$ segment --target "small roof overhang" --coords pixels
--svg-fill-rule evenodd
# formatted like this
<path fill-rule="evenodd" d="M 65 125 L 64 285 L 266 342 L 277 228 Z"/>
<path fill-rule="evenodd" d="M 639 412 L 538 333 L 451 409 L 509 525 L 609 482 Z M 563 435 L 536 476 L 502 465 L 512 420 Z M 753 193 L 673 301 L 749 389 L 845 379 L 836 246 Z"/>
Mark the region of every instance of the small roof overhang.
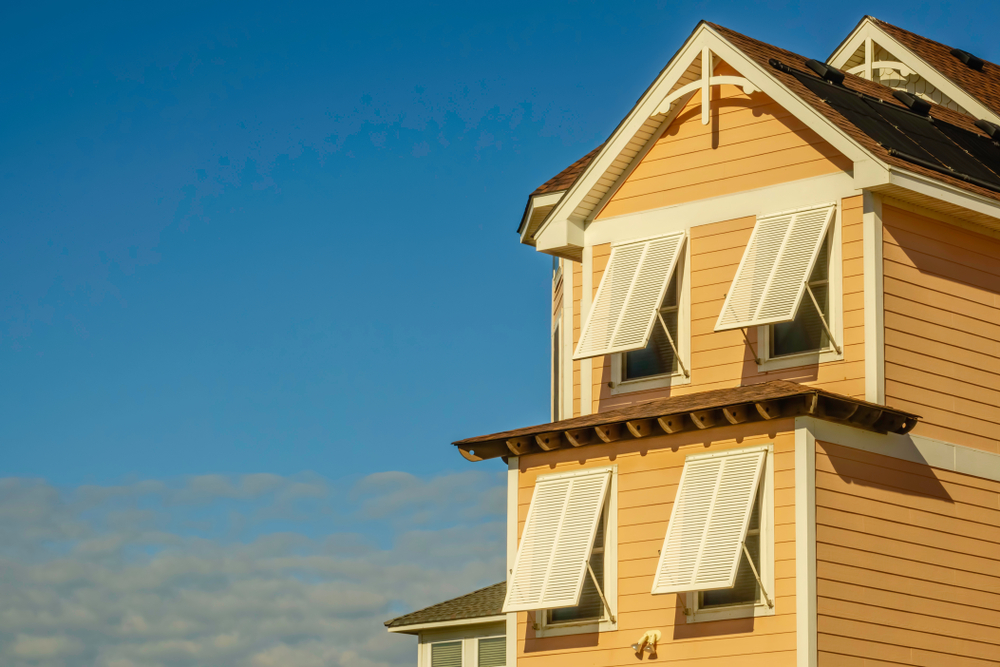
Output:
<path fill-rule="evenodd" d="M 501 613 L 506 591 L 506 582 L 501 582 L 384 622 L 388 632 L 407 634 L 416 634 L 428 630 L 473 626 L 504 622 L 507 618 Z"/>
<path fill-rule="evenodd" d="M 474 461 L 632 439 L 798 416 L 810 416 L 880 433 L 908 433 L 920 417 L 908 412 L 789 381 L 772 381 L 754 385 L 694 393 L 686 395 L 652 400 L 590 415 L 460 440 L 453 443 L 467 460 Z"/>

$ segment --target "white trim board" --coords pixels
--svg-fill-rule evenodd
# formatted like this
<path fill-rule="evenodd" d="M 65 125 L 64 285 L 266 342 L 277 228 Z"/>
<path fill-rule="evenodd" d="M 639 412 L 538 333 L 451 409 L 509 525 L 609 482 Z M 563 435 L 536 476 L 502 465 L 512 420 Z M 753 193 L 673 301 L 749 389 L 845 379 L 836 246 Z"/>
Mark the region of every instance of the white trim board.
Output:
<path fill-rule="evenodd" d="M 509 586 L 511 576 L 516 559 L 517 549 L 518 503 L 519 457 L 511 455 L 508 459 L 507 488 L 506 562 L 508 571 L 506 577 Z M 501 616 L 506 619 L 506 645 L 507 667 L 516 667 L 517 657 L 517 612 L 512 612 Z M 572 396 L 572 386 L 570 385 L 569 395 Z"/>
<path fill-rule="evenodd" d="M 879 434 L 811 417 L 796 417 L 796 428 L 807 427 L 816 440 L 857 449 L 988 480 L 1000 482 L 1000 455 L 919 435 Z"/>
<path fill-rule="evenodd" d="M 816 667 L 818 658 L 816 571 L 816 530 L 815 473 L 816 439 L 808 422 L 800 422 L 800 418 L 796 418 L 795 427 L 795 503 L 796 637 L 797 667 Z"/>
<path fill-rule="evenodd" d="M 884 334 L 883 247 L 882 198 L 878 194 L 864 190 L 863 199 L 863 266 L 864 312 L 865 374 L 865 397 L 867 401 L 884 405 L 885 395 Z"/>
<path fill-rule="evenodd" d="M 501 623 L 506 621 L 506 615 L 492 616 L 464 619 L 416 624 L 391 628 L 387 628 L 388 632 L 408 634 L 426 630 L 474 626 Z"/>

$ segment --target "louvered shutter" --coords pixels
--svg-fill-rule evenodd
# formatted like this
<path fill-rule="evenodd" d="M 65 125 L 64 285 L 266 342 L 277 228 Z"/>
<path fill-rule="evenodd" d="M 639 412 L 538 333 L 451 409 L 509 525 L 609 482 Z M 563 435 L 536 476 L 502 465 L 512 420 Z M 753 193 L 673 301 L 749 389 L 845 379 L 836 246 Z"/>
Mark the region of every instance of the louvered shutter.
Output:
<path fill-rule="evenodd" d="M 506 637 L 493 637 L 493 638 L 478 639 L 478 667 L 505 667 L 506 663 Z"/>
<path fill-rule="evenodd" d="M 462 652 L 463 644 L 460 640 L 454 642 L 436 643 L 431 645 L 431 667 L 462 667 Z"/>
<path fill-rule="evenodd" d="M 731 588 L 734 582 L 763 467 L 766 450 L 760 450 L 731 454 L 688 457 L 685 463 L 655 575 L 652 593 L 658 594 Z"/>
<path fill-rule="evenodd" d="M 598 523 L 609 484 L 611 468 L 571 474 L 539 477 L 536 483 L 502 612 L 570 607 L 578 604 L 586 572 L 586 562 L 590 558 Z"/>
<path fill-rule="evenodd" d="M 793 320 L 804 295 L 805 283 L 813 268 L 834 216 L 835 204 L 821 206 L 758 219 L 716 324 L 715 331 L 721 331 L 788 321 Z"/>
<path fill-rule="evenodd" d="M 663 237 L 614 246 L 573 358 L 577 360 L 607 354 L 645 349 L 656 318 L 655 311 L 660 305 L 674 270 L 686 236 L 682 232 Z"/>

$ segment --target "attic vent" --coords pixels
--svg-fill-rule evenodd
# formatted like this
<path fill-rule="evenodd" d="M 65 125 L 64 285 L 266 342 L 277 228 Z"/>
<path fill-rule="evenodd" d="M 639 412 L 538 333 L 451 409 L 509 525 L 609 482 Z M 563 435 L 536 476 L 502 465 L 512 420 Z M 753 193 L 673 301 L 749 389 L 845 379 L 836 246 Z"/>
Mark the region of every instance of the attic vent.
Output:
<path fill-rule="evenodd" d="M 924 100 L 908 93 L 904 91 L 897 90 L 893 92 L 894 97 L 901 102 L 911 111 L 916 114 L 924 116 L 928 115 L 931 108 L 931 104 Z"/>
<path fill-rule="evenodd" d="M 950 53 L 971 69 L 982 71 L 984 66 L 984 61 L 981 59 L 961 49 L 952 49 Z"/>
<path fill-rule="evenodd" d="M 846 75 L 843 72 L 817 60 L 811 59 L 806 61 L 806 65 L 822 78 L 835 84 L 842 85 Z"/>
<path fill-rule="evenodd" d="M 995 141 L 1000 141 L 1000 126 L 983 119 L 975 120 L 975 125 L 984 132 L 992 139 Z"/>

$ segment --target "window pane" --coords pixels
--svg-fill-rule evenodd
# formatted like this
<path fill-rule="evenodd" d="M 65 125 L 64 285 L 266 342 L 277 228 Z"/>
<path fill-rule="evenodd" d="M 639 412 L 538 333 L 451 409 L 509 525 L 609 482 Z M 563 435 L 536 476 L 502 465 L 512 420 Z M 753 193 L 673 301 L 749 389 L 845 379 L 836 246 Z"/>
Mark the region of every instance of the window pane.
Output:
<path fill-rule="evenodd" d="M 817 311 L 808 293 L 805 293 L 794 321 L 771 325 L 771 356 L 781 356 L 825 349 L 830 346 L 830 341 Z M 829 279 L 829 240 L 821 246 L 816 264 L 810 278 L 811 288 L 828 323 L 830 320 L 829 295 L 829 284 L 821 282 Z"/>
<path fill-rule="evenodd" d="M 759 589 L 755 576 L 744 554 L 741 558 L 733 588 L 702 592 L 699 606 L 703 608 L 708 607 L 750 603 L 758 601 Z M 746 541 L 747 549 L 753 559 L 754 565 L 760 573 L 760 520 L 763 490 L 760 489 L 753 509 L 751 514 Z"/>
<path fill-rule="evenodd" d="M 493 637 L 495 638 L 480 639 L 478 643 L 478 663 L 479 667 L 504 667 L 506 664 L 506 641 L 505 637 Z"/>
<path fill-rule="evenodd" d="M 633 379 L 671 373 L 676 371 L 676 361 L 673 350 L 660 322 L 655 320 L 649 342 L 643 350 L 625 353 L 625 379 Z M 663 318 L 669 329 L 672 337 L 677 341 L 678 319 L 678 311 L 662 313 Z"/>
<path fill-rule="evenodd" d="M 438 643 L 431 645 L 431 663 L 432 667 L 462 667 L 462 641 Z"/>

